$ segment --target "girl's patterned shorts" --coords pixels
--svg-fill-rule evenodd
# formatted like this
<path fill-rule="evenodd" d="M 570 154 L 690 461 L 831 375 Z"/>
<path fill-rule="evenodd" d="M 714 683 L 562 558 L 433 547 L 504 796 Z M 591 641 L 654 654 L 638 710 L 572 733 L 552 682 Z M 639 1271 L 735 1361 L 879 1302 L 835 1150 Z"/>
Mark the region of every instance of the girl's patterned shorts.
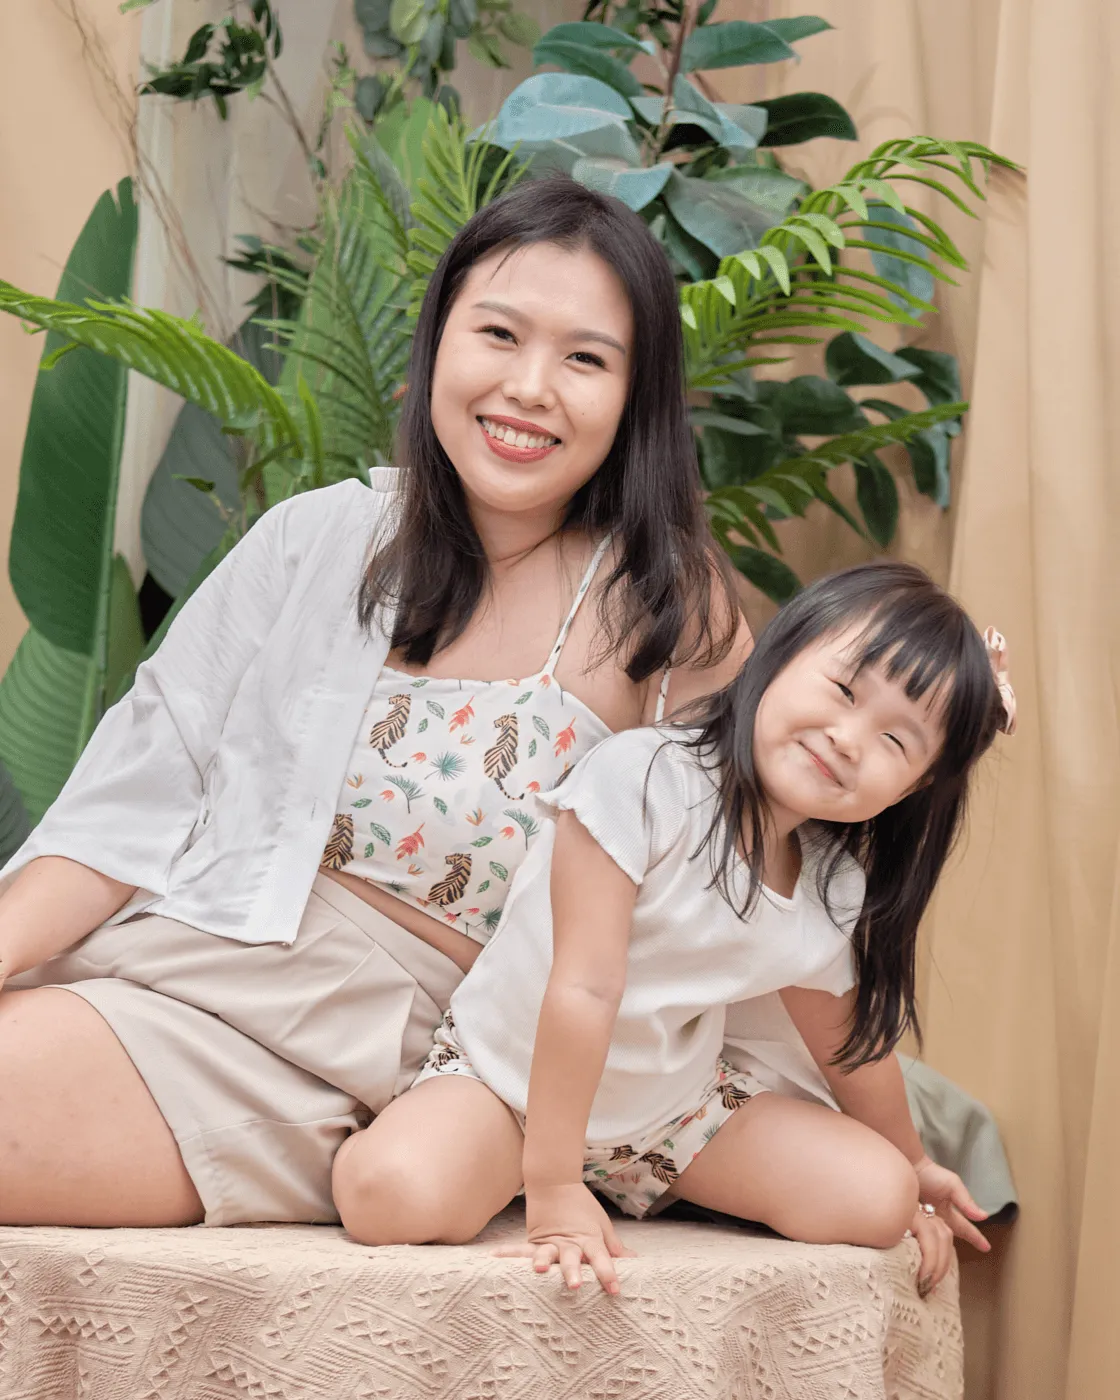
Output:
<path fill-rule="evenodd" d="M 671 1191 L 681 1174 L 738 1108 L 756 1094 L 767 1090 L 752 1074 L 735 1070 L 726 1060 L 718 1060 L 714 1076 L 696 1108 L 635 1141 L 612 1146 L 586 1145 L 582 1180 L 629 1216 L 640 1218 L 660 1212 L 675 1198 Z M 457 1041 L 453 1020 L 448 1011 L 436 1032 L 434 1047 L 414 1083 L 439 1075 L 460 1075 L 484 1082 Z M 520 1123 L 524 1128 L 524 1115 L 516 1114 Z"/>

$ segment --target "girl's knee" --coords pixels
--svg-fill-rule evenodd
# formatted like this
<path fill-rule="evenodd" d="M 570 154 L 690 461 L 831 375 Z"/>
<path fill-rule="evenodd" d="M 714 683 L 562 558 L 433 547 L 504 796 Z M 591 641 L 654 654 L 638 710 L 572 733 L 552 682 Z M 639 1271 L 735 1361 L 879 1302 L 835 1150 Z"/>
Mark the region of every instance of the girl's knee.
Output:
<path fill-rule="evenodd" d="M 885 1144 L 886 1150 L 877 1154 L 878 1160 L 869 1164 L 861 1201 L 856 1213 L 859 1238 L 851 1242 L 878 1248 L 891 1248 L 897 1244 L 911 1224 L 918 1205 L 918 1183 L 913 1168 L 901 1153 Z"/>
<path fill-rule="evenodd" d="M 473 1237 L 482 1225 L 456 1218 L 455 1202 L 448 1183 L 433 1172 L 425 1160 L 400 1144 L 378 1146 L 356 1134 L 345 1142 L 336 1156 L 332 1182 L 335 1203 L 344 1227 L 358 1242 L 369 1245 L 446 1243 L 464 1243 Z"/>

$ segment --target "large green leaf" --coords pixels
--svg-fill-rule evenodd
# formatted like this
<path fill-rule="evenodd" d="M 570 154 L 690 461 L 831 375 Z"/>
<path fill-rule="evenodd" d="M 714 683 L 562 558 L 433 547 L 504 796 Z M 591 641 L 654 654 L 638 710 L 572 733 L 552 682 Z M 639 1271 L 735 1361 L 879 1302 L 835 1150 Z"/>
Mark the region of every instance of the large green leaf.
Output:
<path fill-rule="evenodd" d="M 786 382 L 766 385 L 768 403 L 781 422 L 786 433 L 792 435 L 820 435 L 854 432 L 867 425 L 867 419 L 858 406 L 839 386 L 822 377 L 805 375 Z"/>
<path fill-rule="evenodd" d="M 693 31 L 686 40 L 681 54 L 681 68 L 684 72 L 777 62 L 797 56 L 790 45 L 773 25 L 736 20 L 702 26 Z"/>
<path fill-rule="evenodd" d="M 785 603 L 799 591 L 801 586 L 796 574 L 780 559 L 772 554 L 754 547 L 730 543 L 724 547 L 732 563 L 752 584 L 773 601 L 779 604 Z"/>
<path fill-rule="evenodd" d="M 226 532 L 227 523 L 211 496 L 188 484 L 192 479 L 212 482 L 214 493 L 228 512 L 235 513 L 241 508 L 238 440 L 223 432 L 215 417 L 189 402 L 181 408 L 165 449 L 149 481 L 142 508 L 141 537 L 147 570 L 167 594 L 176 599 L 200 564 Z M 273 384 L 278 379 L 280 367 L 276 354 L 267 348 L 273 335 L 258 323 L 246 322 L 234 337 L 233 346 Z"/>
<path fill-rule="evenodd" d="M 892 475 L 873 453 L 856 460 L 853 464 L 856 476 L 858 504 L 872 538 L 882 547 L 886 547 L 893 538 L 897 525 L 899 510 L 898 492 Z"/>
<path fill-rule="evenodd" d="M 541 73 L 531 77 L 520 84 L 502 105 L 497 118 L 492 139 L 498 144 L 508 149 L 524 142 L 539 142 L 572 136 L 606 126 L 623 124 L 630 116 L 630 107 L 625 98 L 605 83 L 593 77 L 561 73 Z"/>
<path fill-rule="evenodd" d="M 877 345 L 866 337 L 856 333 L 844 333 L 834 338 L 827 347 L 825 358 L 827 372 L 834 383 L 843 386 L 879 385 L 917 379 L 921 369 L 900 354 L 894 354 Z"/>
<path fill-rule="evenodd" d="M 584 158 L 575 162 L 571 171 L 572 177 L 590 188 L 615 196 L 636 211 L 643 209 L 660 194 L 673 171 L 673 167 L 666 163 L 643 169 L 634 169 L 617 160 Z"/>
<path fill-rule="evenodd" d="M 89 657 L 58 647 L 33 628 L 25 634 L 0 684 L 0 758 L 9 770 L 33 821 L 37 822 L 59 793 L 80 753 L 78 739 L 82 726 L 92 666 Z"/>
<path fill-rule="evenodd" d="M 923 245 L 908 234 L 919 233 L 915 220 L 908 214 L 881 202 L 871 201 L 868 207 L 874 226 L 869 227 L 866 236 L 868 243 L 876 245 L 871 254 L 876 272 L 913 296 L 928 302 L 932 297 L 934 288 L 933 272 L 925 265 L 919 265 L 912 260 L 915 255 L 923 255 Z M 899 258 L 892 249 L 910 256 Z"/>
<path fill-rule="evenodd" d="M 766 109 L 769 115 L 767 130 L 761 144 L 769 147 L 790 146 L 823 136 L 843 140 L 856 140 L 858 134 L 853 122 L 843 107 L 831 97 L 821 93 L 803 92 L 762 100 L 756 104 Z"/>
<path fill-rule="evenodd" d="M 4 765 L 0 763 L 0 869 L 25 841 L 31 830 L 31 822 L 24 803 L 12 777 Z"/>
<path fill-rule="evenodd" d="M 772 215 L 762 211 L 731 182 L 689 178 L 674 172 L 665 187 L 665 200 L 674 217 L 685 230 L 719 257 L 727 257 L 756 244 L 758 238 L 776 222 Z"/>
<path fill-rule="evenodd" d="M 538 50 L 544 46 L 558 42 L 578 45 L 610 52 L 624 52 L 631 58 L 640 53 L 648 53 L 647 46 L 632 36 L 607 24 L 584 21 L 558 24 L 549 29 L 538 42 L 534 50 L 533 58 L 535 65 L 550 61 L 539 56 Z"/>
<path fill-rule="evenodd" d="M 20 468 L 20 482 L 9 557 L 9 570 L 14 590 L 31 625 L 57 646 L 89 655 L 97 626 L 102 581 L 114 527 L 116 488 L 124 421 L 126 373 L 122 365 L 87 351 L 64 355 L 53 369 L 41 371 L 35 386 Z M 59 299 L 120 298 L 128 295 L 138 220 L 129 180 L 124 180 L 115 193 L 101 196 L 69 256 L 59 287 Z M 66 337 L 54 332 L 46 337 L 45 358 L 65 349 Z"/>
<path fill-rule="evenodd" d="M 639 96 L 643 91 L 642 84 L 624 63 L 604 48 L 590 46 L 557 38 L 554 31 L 549 31 L 534 48 L 534 62 L 539 65 L 552 64 L 572 74 L 581 74 L 603 81 L 616 91 L 627 96 Z"/>

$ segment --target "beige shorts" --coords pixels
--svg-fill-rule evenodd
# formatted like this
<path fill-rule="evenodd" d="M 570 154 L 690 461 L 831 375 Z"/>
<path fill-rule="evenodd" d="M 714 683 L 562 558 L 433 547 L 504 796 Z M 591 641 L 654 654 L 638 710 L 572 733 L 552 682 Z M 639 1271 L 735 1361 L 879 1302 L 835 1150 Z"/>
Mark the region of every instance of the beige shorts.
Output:
<path fill-rule="evenodd" d="M 96 930 L 72 950 L 9 983 L 17 987 L 60 985 L 83 997 L 106 1019 L 133 1061 L 174 1134 L 211 1226 L 259 1221 L 338 1222 L 331 1192 L 331 1165 L 339 1145 L 410 1084 L 431 1050 L 434 1031 L 462 974 L 453 962 L 328 877 L 317 876 L 296 939 L 291 945 L 238 943 L 154 914 Z"/>

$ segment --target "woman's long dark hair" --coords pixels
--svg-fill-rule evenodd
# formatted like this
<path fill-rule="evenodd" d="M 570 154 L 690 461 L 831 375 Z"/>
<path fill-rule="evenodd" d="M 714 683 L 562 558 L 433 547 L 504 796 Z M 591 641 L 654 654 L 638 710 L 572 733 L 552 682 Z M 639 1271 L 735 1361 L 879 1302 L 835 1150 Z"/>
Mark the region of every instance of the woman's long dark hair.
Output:
<path fill-rule="evenodd" d="M 767 804 L 755 770 L 753 747 L 755 719 L 763 693 L 779 674 L 806 646 L 859 625 L 862 629 L 851 656 L 857 670 L 882 665 L 889 677 L 901 679 L 909 698 L 936 697 L 943 711 L 945 734 L 943 747 L 917 789 L 870 821 L 848 824 L 817 822 L 809 829 L 819 894 L 830 915 L 829 888 L 845 858 L 855 858 L 866 874 L 865 900 L 852 934 L 858 982 L 852 1024 L 835 1060 L 850 1069 L 885 1058 L 908 1028 L 920 1035 L 915 1000 L 915 958 L 918 927 L 962 822 L 971 772 L 1003 723 L 1003 708 L 982 637 L 960 606 L 914 565 L 885 562 L 854 567 L 819 580 L 783 608 L 761 634 L 750 657 L 730 686 L 696 707 L 691 722 L 701 729 L 694 746 L 719 774 L 719 811 L 701 848 L 709 852 L 716 886 L 745 915 L 761 895 L 763 842 L 769 823 Z M 749 846 L 747 895 L 736 904 L 730 881 L 739 864 L 740 832 Z"/>
<path fill-rule="evenodd" d="M 570 501 L 561 527 L 599 536 L 613 530 L 620 554 L 601 596 L 599 612 L 604 656 L 624 650 L 627 675 L 639 682 L 672 661 L 710 664 L 728 654 L 739 615 L 722 552 L 713 547 L 702 504 L 695 450 L 687 415 L 677 290 L 665 255 L 640 218 L 622 203 L 561 176 L 523 182 L 478 213 L 455 235 L 431 278 L 416 326 L 397 450 L 404 488 L 397 533 L 371 557 L 359 594 L 359 616 L 367 627 L 381 604 L 397 606 L 392 641 L 410 663 L 423 664 L 462 633 L 476 609 L 488 581 L 488 562 L 470 515 L 460 479 L 435 434 L 430 411 L 434 363 L 448 313 L 471 267 L 494 251 L 542 243 L 592 251 L 614 271 L 626 291 L 634 317 L 630 389 L 615 440 L 601 467 Z"/>

